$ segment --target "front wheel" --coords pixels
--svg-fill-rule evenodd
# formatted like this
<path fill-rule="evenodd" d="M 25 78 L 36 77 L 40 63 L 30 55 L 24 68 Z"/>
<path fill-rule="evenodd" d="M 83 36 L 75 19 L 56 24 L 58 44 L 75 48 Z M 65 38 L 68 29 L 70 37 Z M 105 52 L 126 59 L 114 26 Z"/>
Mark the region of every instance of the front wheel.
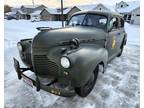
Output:
<path fill-rule="evenodd" d="M 90 78 L 84 86 L 80 87 L 76 87 L 75 90 L 78 95 L 82 97 L 86 97 L 92 90 L 93 89 L 96 82 L 99 70 L 99 65 L 98 65 L 93 72 L 92 76 Z"/>

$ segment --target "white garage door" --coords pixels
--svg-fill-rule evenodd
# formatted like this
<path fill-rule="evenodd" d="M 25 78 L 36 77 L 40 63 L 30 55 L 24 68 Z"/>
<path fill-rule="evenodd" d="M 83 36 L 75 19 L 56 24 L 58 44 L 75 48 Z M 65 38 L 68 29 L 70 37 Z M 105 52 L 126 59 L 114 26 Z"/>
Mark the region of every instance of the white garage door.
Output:
<path fill-rule="evenodd" d="M 140 24 L 140 16 L 135 16 L 134 23 L 135 24 Z"/>

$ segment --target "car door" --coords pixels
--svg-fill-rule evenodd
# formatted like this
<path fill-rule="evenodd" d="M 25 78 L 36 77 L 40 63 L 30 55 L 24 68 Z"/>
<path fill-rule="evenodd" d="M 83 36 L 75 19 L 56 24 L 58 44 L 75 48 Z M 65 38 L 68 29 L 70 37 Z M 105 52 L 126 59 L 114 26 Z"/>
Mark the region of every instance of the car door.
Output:
<path fill-rule="evenodd" d="M 121 34 L 119 28 L 119 20 L 116 16 L 110 19 L 112 20 L 109 21 L 109 25 L 108 26 L 110 27 L 107 27 L 111 29 L 110 30 L 108 34 L 107 41 L 107 46 L 108 52 L 109 56 L 108 54 L 109 60 L 110 60 L 114 57 L 118 55 L 119 51 L 119 37 Z"/>
<path fill-rule="evenodd" d="M 124 22 L 123 18 L 119 18 L 119 25 L 118 29 L 119 31 L 119 35 L 117 37 L 117 41 L 118 39 L 117 44 L 118 49 L 119 47 L 118 51 L 120 52 L 121 49 L 121 45 L 124 43 L 122 43 L 124 39 L 124 37 L 126 34 L 124 27 Z"/>

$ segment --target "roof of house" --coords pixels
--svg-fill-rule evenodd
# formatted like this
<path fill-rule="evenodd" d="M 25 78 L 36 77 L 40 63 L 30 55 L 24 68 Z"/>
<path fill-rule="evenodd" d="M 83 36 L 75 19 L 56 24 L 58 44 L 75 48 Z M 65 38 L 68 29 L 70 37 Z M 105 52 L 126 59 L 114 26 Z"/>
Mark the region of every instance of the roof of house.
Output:
<path fill-rule="evenodd" d="M 21 10 L 17 10 L 16 14 L 18 12 L 21 14 L 26 14 L 26 12 L 24 12 Z"/>
<path fill-rule="evenodd" d="M 109 10 L 113 12 L 115 12 L 115 5 L 107 5 L 100 3 L 99 4 L 95 4 L 83 5 L 77 6 L 80 10 L 85 11 L 94 10 L 97 6 L 101 5 L 108 9 Z"/>
<path fill-rule="evenodd" d="M 49 12 L 51 14 L 57 14 L 57 10 L 53 8 L 45 8 L 45 10 Z"/>
<path fill-rule="evenodd" d="M 116 12 L 115 9 L 115 5 L 108 5 L 100 3 L 96 6 L 100 6 L 100 5 L 105 7 L 108 11 L 115 12 Z"/>
<path fill-rule="evenodd" d="M 140 2 L 138 1 L 130 1 L 132 2 L 127 2 L 128 6 L 124 8 L 120 8 L 116 9 L 117 12 L 122 13 L 128 13 L 139 7 L 140 7 Z"/>
<path fill-rule="evenodd" d="M 61 14 L 61 11 L 56 10 L 58 9 L 50 8 L 46 8 L 47 11 L 51 14 Z M 67 14 L 72 8 L 70 7 L 68 8 L 67 8 L 63 10 L 63 14 Z"/>
<path fill-rule="evenodd" d="M 93 10 L 95 7 L 96 9 L 97 4 L 89 4 L 87 5 L 81 5 L 77 6 L 80 10 L 84 11 Z"/>
<path fill-rule="evenodd" d="M 33 15 L 41 15 L 39 14 L 43 11 L 41 10 L 36 10 L 38 11 L 34 11 L 34 12 L 30 14 Z"/>
<path fill-rule="evenodd" d="M 22 5 L 23 7 L 28 8 L 36 8 L 42 5 Z"/>

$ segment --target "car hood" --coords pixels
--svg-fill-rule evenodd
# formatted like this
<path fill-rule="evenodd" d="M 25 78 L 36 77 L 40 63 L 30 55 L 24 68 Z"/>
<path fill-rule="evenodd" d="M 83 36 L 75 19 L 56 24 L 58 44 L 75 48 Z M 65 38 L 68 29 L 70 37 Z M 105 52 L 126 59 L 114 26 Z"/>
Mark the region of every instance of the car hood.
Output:
<path fill-rule="evenodd" d="M 42 31 L 36 35 L 34 39 L 33 40 L 33 47 L 46 47 L 57 44 L 58 43 L 71 40 L 71 39 L 78 38 L 80 40 L 85 40 L 92 39 L 101 40 L 106 38 L 106 32 L 104 30 L 95 28 L 93 27 L 87 27 L 78 26 L 74 27 L 68 27 L 56 29 L 51 30 L 47 31 Z"/>

